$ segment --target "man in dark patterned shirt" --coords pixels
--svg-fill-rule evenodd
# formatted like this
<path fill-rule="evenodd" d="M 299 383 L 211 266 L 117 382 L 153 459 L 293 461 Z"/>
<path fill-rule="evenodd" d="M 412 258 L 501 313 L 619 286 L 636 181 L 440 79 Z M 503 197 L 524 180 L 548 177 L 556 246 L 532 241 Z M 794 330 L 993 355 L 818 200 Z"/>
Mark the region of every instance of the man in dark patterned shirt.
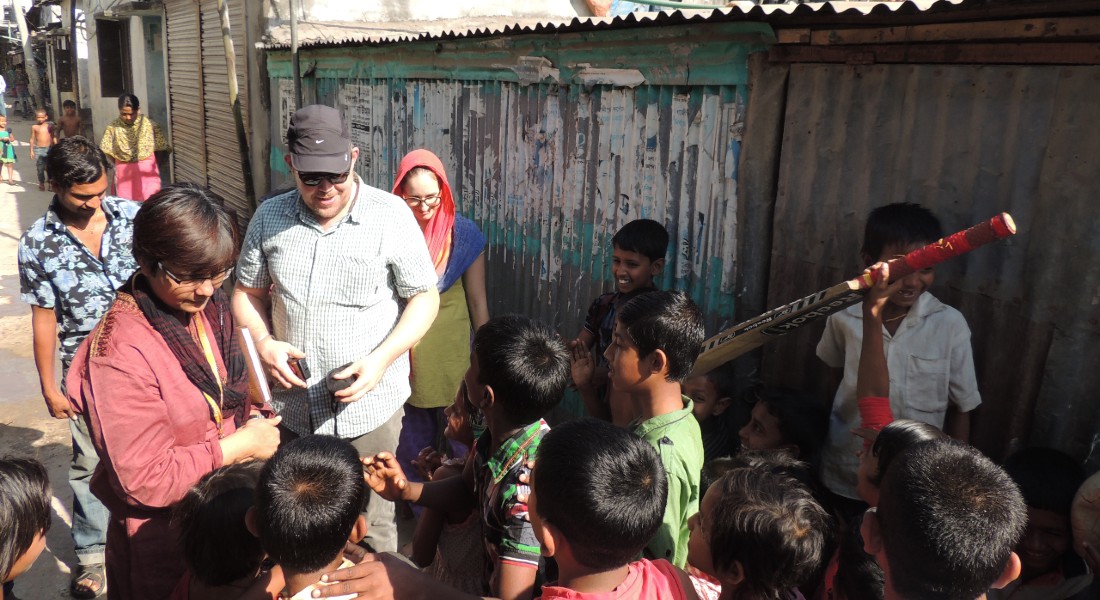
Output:
<path fill-rule="evenodd" d="M 107 159 L 95 145 L 83 137 L 71 137 L 52 147 L 46 157 L 51 188 L 55 195 L 45 214 L 28 229 L 20 240 L 18 254 L 22 299 L 31 305 L 34 355 L 46 406 L 53 418 L 69 418 L 74 450 L 69 479 L 74 492 L 72 534 L 80 568 L 75 570 L 70 592 L 76 598 L 93 598 L 104 592 L 103 561 L 108 511 L 87 487 L 99 461 L 83 420 L 76 418 L 58 383 L 54 367 L 56 340 L 60 341 L 62 381 L 75 352 L 115 299 L 115 291 L 129 279 L 137 267 L 131 251 L 133 219 L 140 205 L 128 200 L 107 196 Z"/>

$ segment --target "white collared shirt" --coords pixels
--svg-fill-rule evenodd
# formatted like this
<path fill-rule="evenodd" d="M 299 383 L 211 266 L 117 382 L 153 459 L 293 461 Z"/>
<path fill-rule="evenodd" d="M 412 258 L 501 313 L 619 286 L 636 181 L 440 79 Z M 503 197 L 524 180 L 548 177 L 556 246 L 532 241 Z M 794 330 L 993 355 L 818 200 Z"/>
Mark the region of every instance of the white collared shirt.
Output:
<path fill-rule="evenodd" d="M 961 412 L 969 412 L 981 403 L 975 374 L 969 327 L 961 313 L 925 291 L 916 301 L 893 335 L 883 329 L 884 348 L 890 375 L 890 403 L 894 418 L 919 420 L 942 428 L 948 404 L 952 404 Z M 862 439 L 849 432 L 860 424 L 856 392 L 863 328 L 862 306 L 857 304 L 829 317 L 822 337 L 817 346 L 817 355 L 830 367 L 844 369 L 842 380 L 834 398 L 827 440 L 822 452 L 822 481 L 833 493 L 857 499 L 856 482 L 859 460 L 856 454 L 862 447 Z"/>

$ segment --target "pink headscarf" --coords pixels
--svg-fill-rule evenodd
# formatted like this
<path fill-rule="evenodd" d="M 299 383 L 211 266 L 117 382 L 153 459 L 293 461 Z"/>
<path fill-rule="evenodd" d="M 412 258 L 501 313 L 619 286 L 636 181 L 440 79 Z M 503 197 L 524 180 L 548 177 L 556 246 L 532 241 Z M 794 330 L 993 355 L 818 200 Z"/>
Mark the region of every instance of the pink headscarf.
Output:
<path fill-rule="evenodd" d="M 402 189 L 405 178 L 411 170 L 420 167 L 430 169 L 436 176 L 440 186 L 441 204 L 431 219 L 423 228 L 426 243 L 438 275 L 443 276 L 450 252 L 450 244 L 456 211 L 451 189 L 440 159 L 433 153 L 425 149 L 418 149 L 409 153 L 402 159 L 392 192 L 396 195 L 402 195 Z"/>

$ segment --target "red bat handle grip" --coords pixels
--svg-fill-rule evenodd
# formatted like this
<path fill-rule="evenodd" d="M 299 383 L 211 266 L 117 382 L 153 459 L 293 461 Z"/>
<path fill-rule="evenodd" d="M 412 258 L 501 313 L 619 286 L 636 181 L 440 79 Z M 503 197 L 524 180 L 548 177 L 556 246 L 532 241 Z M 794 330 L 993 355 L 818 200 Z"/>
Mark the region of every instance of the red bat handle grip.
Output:
<path fill-rule="evenodd" d="M 1005 238 L 1016 233 L 1016 226 L 1011 216 L 1007 213 L 1001 213 L 988 221 L 981 223 L 962 231 L 957 232 L 905 255 L 888 261 L 891 280 L 896 280 L 914 272 L 922 270 L 991 242 Z M 877 279 L 878 271 L 858 276 L 856 289 L 866 289 L 871 287 Z"/>

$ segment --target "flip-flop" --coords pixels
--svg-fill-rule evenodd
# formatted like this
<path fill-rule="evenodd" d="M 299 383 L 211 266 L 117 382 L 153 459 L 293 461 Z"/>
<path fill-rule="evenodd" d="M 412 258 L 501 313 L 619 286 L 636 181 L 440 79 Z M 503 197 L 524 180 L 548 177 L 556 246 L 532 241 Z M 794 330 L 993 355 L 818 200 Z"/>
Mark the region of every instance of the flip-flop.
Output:
<path fill-rule="evenodd" d="M 89 565 L 81 567 L 71 580 L 70 589 L 70 595 L 74 598 L 85 600 L 90 600 L 105 595 L 107 587 L 103 565 Z M 81 582 L 91 582 L 90 585 Z"/>

